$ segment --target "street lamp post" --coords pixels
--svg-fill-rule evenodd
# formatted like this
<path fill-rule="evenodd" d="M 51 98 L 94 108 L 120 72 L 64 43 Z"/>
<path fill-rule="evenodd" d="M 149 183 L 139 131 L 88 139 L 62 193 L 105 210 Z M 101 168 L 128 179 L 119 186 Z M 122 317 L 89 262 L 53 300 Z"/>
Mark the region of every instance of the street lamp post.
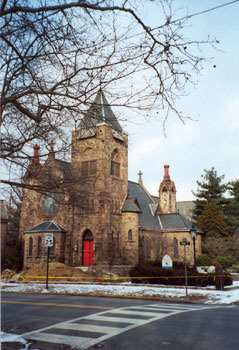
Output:
<path fill-rule="evenodd" d="M 186 251 L 186 246 L 191 244 L 190 243 L 190 242 L 187 241 L 187 238 L 182 238 L 184 239 L 180 242 L 181 243 L 179 244 L 184 246 L 184 256 L 185 272 L 185 282 L 186 294 L 186 298 L 188 295 L 188 287 L 187 272 L 187 266 Z"/>
<path fill-rule="evenodd" d="M 191 232 L 193 240 L 193 246 L 194 262 L 194 269 L 196 269 L 196 238 L 197 232 L 195 228 L 195 226 L 193 223 L 192 227 Z"/>
<path fill-rule="evenodd" d="M 193 240 L 193 250 L 194 264 L 194 268 L 195 276 L 197 272 L 196 267 L 196 238 L 197 232 L 194 224 L 193 224 L 191 229 L 191 233 Z M 197 277 L 196 279 L 196 287 L 197 285 Z"/>

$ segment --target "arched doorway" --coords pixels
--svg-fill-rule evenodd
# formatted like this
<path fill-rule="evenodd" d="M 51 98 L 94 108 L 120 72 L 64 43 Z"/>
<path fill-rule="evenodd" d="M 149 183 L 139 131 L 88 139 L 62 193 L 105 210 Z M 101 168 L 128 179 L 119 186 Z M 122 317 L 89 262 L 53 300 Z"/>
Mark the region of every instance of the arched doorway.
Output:
<path fill-rule="evenodd" d="M 90 230 L 86 230 L 83 236 L 83 260 L 82 262 L 83 266 L 89 266 L 93 265 L 94 253 L 94 241 L 92 233 Z"/>

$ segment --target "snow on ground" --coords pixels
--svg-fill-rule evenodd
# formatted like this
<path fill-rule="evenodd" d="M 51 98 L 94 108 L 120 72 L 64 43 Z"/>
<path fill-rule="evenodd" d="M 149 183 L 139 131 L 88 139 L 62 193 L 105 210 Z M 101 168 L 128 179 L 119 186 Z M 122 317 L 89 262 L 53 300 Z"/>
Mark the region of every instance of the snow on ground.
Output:
<path fill-rule="evenodd" d="M 3 343 L 10 342 L 10 343 L 14 342 L 21 343 L 22 345 L 22 347 L 18 349 L 21 350 L 25 350 L 30 348 L 28 347 L 32 344 L 26 340 L 22 338 L 21 337 L 21 336 L 15 334 L 11 334 L 3 332 L 1 332 L 1 343 Z"/>
<path fill-rule="evenodd" d="M 49 284 L 49 290 L 45 289 L 45 284 L 39 284 L 6 283 L 1 283 L 1 290 L 5 292 L 29 292 L 62 294 L 93 295 L 108 296 L 143 297 L 149 297 L 166 298 L 176 300 L 185 300 L 185 288 L 154 285 L 154 286 L 123 284 L 112 285 L 108 284 L 62 284 Z M 200 301 L 207 304 L 228 304 L 239 303 L 239 281 L 234 281 L 233 286 L 227 287 L 222 291 L 217 291 L 213 288 L 188 288 L 188 293 L 189 299 L 197 300 L 204 299 Z"/>

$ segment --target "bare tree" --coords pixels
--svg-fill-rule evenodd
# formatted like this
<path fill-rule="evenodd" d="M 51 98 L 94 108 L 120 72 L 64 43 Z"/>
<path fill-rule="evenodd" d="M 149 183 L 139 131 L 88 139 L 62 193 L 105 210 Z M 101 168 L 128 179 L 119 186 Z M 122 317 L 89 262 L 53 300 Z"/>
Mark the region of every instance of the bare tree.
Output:
<path fill-rule="evenodd" d="M 121 113 L 125 115 L 125 108 L 130 108 L 133 113 L 138 113 L 146 117 L 153 108 L 162 110 L 163 120 L 168 117 L 168 112 L 173 111 L 182 120 L 184 115 L 176 108 L 176 101 L 185 91 L 186 85 L 193 82 L 194 73 L 199 72 L 204 58 L 198 48 L 203 44 L 214 44 L 208 39 L 200 42 L 183 38 L 183 30 L 186 21 L 190 16 L 175 20 L 175 14 L 170 0 L 158 0 L 161 25 L 156 28 L 151 28 L 141 19 L 142 2 L 138 0 L 88 0 L 71 1 L 67 0 L 37 0 L 33 2 L 29 0 L 3 0 L 0 10 L 1 22 L 1 100 L 2 122 L 2 156 L 7 164 L 26 167 L 30 152 L 28 146 L 37 142 L 43 149 L 42 157 L 46 154 L 52 139 L 59 140 L 57 147 L 61 154 L 68 149 L 70 142 L 64 131 L 71 127 L 77 127 L 79 120 L 90 104 L 95 94 L 101 89 L 110 94 L 110 104 L 116 108 L 120 107 Z M 13 185 L 18 184 L 5 179 L 3 182 Z"/>

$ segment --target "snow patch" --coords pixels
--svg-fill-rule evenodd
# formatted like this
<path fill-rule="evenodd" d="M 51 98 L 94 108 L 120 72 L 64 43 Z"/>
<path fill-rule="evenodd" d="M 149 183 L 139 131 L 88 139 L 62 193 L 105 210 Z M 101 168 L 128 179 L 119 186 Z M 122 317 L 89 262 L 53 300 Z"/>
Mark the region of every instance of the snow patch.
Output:
<path fill-rule="evenodd" d="M 7 283 L 2 283 L 2 291 L 11 292 L 33 292 L 44 293 L 67 294 L 74 294 L 83 295 L 87 294 L 96 295 L 104 295 L 123 296 L 150 297 L 182 299 L 185 298 L 185 288 L 181 287 L 173 287 L 158 285 L 150 286 L 142 285 L 120 284 L 114 285 L 106 284 L 108 285 L 93 283 L 95 284 L 49 284 L 49 289 L 47 290 L 44 284 L 25 284 L 21 283 L 17 284 Z M 228 304 L 239 303 L 239 281 L 233 281 L 233 288 L 226 288 L 222 291 L 217 291 L 214 287 L 210 288 L 188 288 L 188 293 L 189 297 L 195 297 L 198 299 L 204 299 L 204 302 L 208 304 Z"/>

